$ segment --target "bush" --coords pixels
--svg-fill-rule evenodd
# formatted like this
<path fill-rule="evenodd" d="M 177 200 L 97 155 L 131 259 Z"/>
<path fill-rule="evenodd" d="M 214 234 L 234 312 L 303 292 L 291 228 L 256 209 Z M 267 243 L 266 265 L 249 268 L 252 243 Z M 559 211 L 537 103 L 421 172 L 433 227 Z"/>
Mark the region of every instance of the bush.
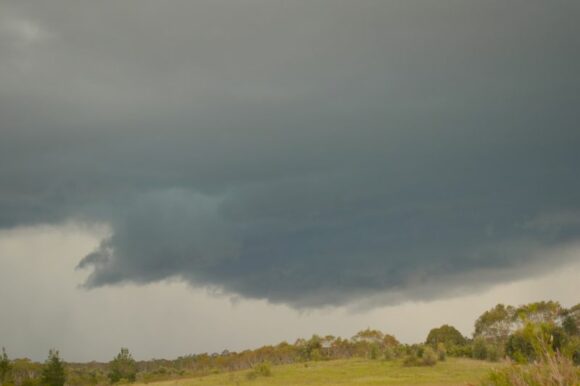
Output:
<path fill-rule="evenodd" d="M 488 345 L 487 348 L 487 360 L 494 362 L 498 361 L 500 359 L 502 350 L 496 345 Z"/>
<path fill-rule="evenodd" d="M 324 358 L 323 357 L 319 349 L 312 349 L 312 351 L 310 353 L 310 359 L 313 361 L 320 361 Z"/>
<path fill-rule="evenodd" d="M 437 362 L 437 355 L 434 350 L 430 347 L 423 347 L 419 350 L 418 350 L 413 354 L 408 355 L 403 361 L 403 366 L 409 367 L 414 366 L 434 366 Z"/>
<path fill-rule="evenodd" d="M 503 348 L 496 343 L 491 343 L 487 342 L 482 338 L 476 338 L 473 343 L 471 347 L 472 358 L 482 360 L 497 361 L 503 357 L 504 353 Z"/>
<path fill-rule="evenodd" d="M 254 367 L 250 372 L 246 374 L 246 378 L 250 380 L 256 379 L 257 378 L 261 376 L 262 377 L 267 377 L 272 376 L 271 366 L 269 362 L 262 362 Z"/>
<path fill-rule="evenodd" d="M 487 353 L 487 345 L 484 339 L 482 338 L 476 338 L 473 343 L 472 350 L 472 356 L 474 359 L 478 359 L 483 360 L 487 359 L 488 354 Z"/>
<path fill-rule="evenodd" d="M 408 367 L 417 366 L 421 366 L 420 359 L 420 358 L 415 355 L 411 354 L 406 356 L 403 361 L 403 366 Z"/>
<path fill-rule="evenodd" d="M 384 357 L 385 360 L 389 361 L 394 359 L 397 355 L 395 351 L 390 347 L 386 347 L 383 353 Z"/>
<path fill-rule="evenodd" d="M 551 353 L 546 351 L 538 362 L 528 365 L 513 365 L 498 371 L 493 371 L 489 374 L 487 379 L 483 381 L 482 386 L 577 386 L 580 382 L 579 371 L 575 368 L 570 359 L 559 353 Z"/>
<path fill-rule="evenodd" d="M 369 355 L 370 359 L 374 360 L 378 359 L 380 351 L 378 345 L 376 344 L 372 344 L 370 348 L 370 350 Z"/>
<path fill-rule="evenodd" d="M 566 316 L 562 323 L 562 326 L 567 335 L 572 336 L 578 335 L 579 333 L 579 329 L 575 319 L 571 316 L 569 315 L 567 316 Z"/>
<path fill-rule="evenodd" d="M 564 347 L 562 351 L 563 353 L 573 361 L 574 365 L 579 366 L 580 364 L 580 336 L 576 336 L 572 338 L 571 338 Z"/>
<path fill-rule="evenodd" d="M 549 323 L 544 323 L 538 324 L 528 323 L 521 329 L 510 335 L 506 344 L 506 354 L 512 359 L 519 363 L 531 362 L 537 359 L 545 349 L 552 351 L 559 351 L 566 347 L 568 343 L 568 338 L 562 328 Z"/>
<path fill-rule="evenodd" d="M 437 356 L 439 361 L 444 361 L 446 360 L 447 352 L 444 344 L 442 343 L 438 343 L 437 346 Z"/>
<path fill-rule="evenodd" d="M 437 362 L 437 355 L 434 350 L 430 347 L 426 347 L 424 350 L 422 357 L 422 364 L 425 366 L 432 366 L 436 364 Z"/>
<path fill-rule="evenodd" d="M 461 346 L 452 346 L 447 348 L 447 352 L 449 356 L 456 357 L 466 357 L 470 358 L 473 357 L 472 347 L 471 343 Z"/>
<path fill-rule="evenodd" d="M 565 340 L 552 334 L 547 335 L 547 331 L 551 333 L 553 329 L 545 329 L 546 325 L 534 326 L 529 325 L 513 335 L 525 338 L 525 348 L 529 345 L 533 346 L 534 363 L 526 365 L 514 365 L 500 371 L 493 371 L 484 385 L 499 386 L 519 386 L 523 385 L 534 386 L 575 386 L 580 385 L 580 370 L 574 367 L 572 358 L 574 351 L 573 340 L 568 341 L 564 348 L 571 348 L 570 352 L 561 353 L 558 348 Z M 520 346 L 516 351 L 512 348 L 517 346 L 513 344 L 510 352 L 515 352 L 514 356 L 524 355 Z"/>

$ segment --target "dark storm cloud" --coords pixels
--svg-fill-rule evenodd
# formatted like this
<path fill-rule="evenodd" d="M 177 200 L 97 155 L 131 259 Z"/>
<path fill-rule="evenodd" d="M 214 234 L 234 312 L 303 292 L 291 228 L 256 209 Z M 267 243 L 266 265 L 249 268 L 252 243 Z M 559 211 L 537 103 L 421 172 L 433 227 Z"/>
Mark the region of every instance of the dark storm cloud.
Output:
<path fill-rule="evenodd" d="M 541 253 L 580 239 L 579 118 L 580 46 L 577 23 L 580 12 L 577 2 L 562 2 L 360 1 L 209 1 L 187 2 L 60 3 L 2 2 L 0 21 L 0 227 L 72 220 L 109 223 L 112 233 L 97 250 L 80 261 L 79 267 L 91 269 L 88 288 L 127 282 L 145 283 L 175 277 L 232 293 L 300 306 L 347 303 L 364 297 L 397 292 L 401 297 L 432 298 L 465 286 L 474 286 L 524 275 L 547 258 Z"/>

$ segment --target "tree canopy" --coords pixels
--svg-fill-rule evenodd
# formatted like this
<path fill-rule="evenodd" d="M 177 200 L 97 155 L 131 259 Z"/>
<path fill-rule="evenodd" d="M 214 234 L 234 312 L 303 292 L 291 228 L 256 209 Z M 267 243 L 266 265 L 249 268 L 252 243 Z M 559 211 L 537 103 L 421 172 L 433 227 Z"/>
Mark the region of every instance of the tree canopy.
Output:
<path fill-rule="evenodd" d="M 435 347 L 440 343 L 442 343 L 447 347 L 462 345 L 466 344 L 466 339 L 455 327 L 445 324 L 438 328 L 431 329 L 426 339 L 426 343 Z"/>
<path fill-rule="evenodd" d="M 483 313 L 475 322 L 475 328 L 474 337 L 479 337 L 490 340 L 505 342 L 513 329 L 513 323 L 516 310 L 513 306 L 506 306 L 502 304 L 498 304 L 493 308 Z"/>

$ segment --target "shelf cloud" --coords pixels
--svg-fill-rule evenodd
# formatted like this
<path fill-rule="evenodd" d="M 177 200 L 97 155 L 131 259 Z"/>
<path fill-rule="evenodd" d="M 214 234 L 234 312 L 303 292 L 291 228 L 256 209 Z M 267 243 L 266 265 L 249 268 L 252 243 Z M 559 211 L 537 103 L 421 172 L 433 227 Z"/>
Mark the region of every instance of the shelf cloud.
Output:
<path fill-rule="evenodd" d="M 514 2 L 408 1 L 205 1 L 90 3 L 3 1 L 0 25 L 0 228 L 72 221 L 107 224 L 111 232 L 94 252 L 79 258 L 78 268 L 90 270 L 85 288 L 176 279 L 229 294 L 287 304 L 297 308 L 347 304 L 369 298 L 385 304 L 410 299 L 433 299 L 530 275 L 573 259 L 564 249 L 580 241 L 580 108 L 580 41 L 577 24 L 580 8 L 576 2 L 518 1 Z"/>

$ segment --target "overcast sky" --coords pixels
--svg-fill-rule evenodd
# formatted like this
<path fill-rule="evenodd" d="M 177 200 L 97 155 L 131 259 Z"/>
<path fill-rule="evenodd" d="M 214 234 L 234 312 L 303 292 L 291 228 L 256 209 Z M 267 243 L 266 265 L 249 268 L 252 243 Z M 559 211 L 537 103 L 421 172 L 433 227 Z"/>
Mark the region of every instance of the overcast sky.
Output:
<path fill-rule="evenodd" d="M 108 359 L 123 344 L 135 349 L 137 358 L 172 356 L 193 352 L 244 348 L 319 332 L 349 335 L 368 326 L 390 330 L 403 340 L 420 341 L 431 326 L 444 321 L 456 324 L 467 335 L 476 316 L 497 302 L 520 302 L 551 298 L 569 305 L 578 302 L 580 254 L 580 108 L 580 30 L 580 3 L 573 1 L 459 1 L 244 0 L 55 2 L 0 0 L 0 343 L 12 353 L 42 359 L 50 346 L 60 348 L 68 360 Z"/>

